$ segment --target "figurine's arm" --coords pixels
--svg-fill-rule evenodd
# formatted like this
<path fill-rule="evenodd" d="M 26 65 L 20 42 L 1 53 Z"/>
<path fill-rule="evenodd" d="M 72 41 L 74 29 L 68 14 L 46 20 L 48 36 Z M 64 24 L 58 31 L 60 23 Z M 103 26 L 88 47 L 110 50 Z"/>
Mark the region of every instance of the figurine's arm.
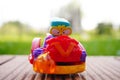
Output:
<path fill-rule="evenodd" d="M 42 38 L 34 38 L 32 42 L 31 51 L 32 54 L 33 52 L 33 50 L 40 47 L 41 39 Z"/>
<path fill-rule="evenodd" d="M 30 63 L 32 64 L 34 59 L 34 57 L 32 53 L 33 53 L 34 49 L 41 47 L 40 46 L 41 39 L 39 38 L 34 38 L 32 41 L 31 52 L 28 58 Z"/>
<path fill-rule="evenodd" d="M 86 51 L 82 51 L 81 60 L 83 62 L 85 62 L 87 54 L 86 55 Z"/>
<path fill-rule="evenodd" d="M 47 35 L 47 36 L 44 41 L 43 46 L 44 47 L 40 47 L 40 43 L 41 39 L 39 38 L 34 38 L 32 42 L 31 54 L 29 56 L 29 60 L 31 64 L 33 63 L 34 59 L 36 59 L 40 54 L 44 53 L 44 48 L 45 50 L 47 43 L 46 45 L 46 40 L 47 40 L 53 37 L 52 35 Z"/>

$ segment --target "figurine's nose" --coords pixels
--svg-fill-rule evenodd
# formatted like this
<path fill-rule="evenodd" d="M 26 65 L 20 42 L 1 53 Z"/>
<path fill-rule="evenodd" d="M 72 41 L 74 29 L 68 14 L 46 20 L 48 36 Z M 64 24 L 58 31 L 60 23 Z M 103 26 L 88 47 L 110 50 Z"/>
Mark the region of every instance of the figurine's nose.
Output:
<path fill-rule="evenodd" d="M 62 35 L 61 33 L 60 35 Z"/>
<path fill-rule="evenodd" d="M 62 35 L 62 32 L 60 32 L 59 35 Z"/>

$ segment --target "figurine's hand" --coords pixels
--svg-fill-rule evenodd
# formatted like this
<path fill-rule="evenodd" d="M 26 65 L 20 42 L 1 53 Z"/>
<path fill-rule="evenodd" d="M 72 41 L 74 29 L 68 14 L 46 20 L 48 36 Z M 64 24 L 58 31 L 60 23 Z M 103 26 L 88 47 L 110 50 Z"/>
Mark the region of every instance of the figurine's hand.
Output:
<path fill-rule="evenodd" d="M 33 55 L 35 60 L 40 54 L 42 54 L 44 52 L 43 48 L 35 48 L 37 49 L 33 50 Z"/>
<path fill-rule="evenodd" d="M 34 61 L 32 54 L 30 52 L 30 55 L 28 57 L 29 62 L 32 64 L 33 64 L 33 59 Z"/>
<path fill-rule="evenodd" d="M 85 62 L 86 58 L 86 51 L 82 51 L 81 60 L 83 62 Z"/>
<path fill-rule="evenodd" d="M 34 65 L 34 69 L 36 72 L 49 73 L 53 73 L 55 70 L 55 66 L 56 68 L 54 60 L 53 61 L 49 55 L 49 52 L 48 52 L 40 55 L 39 55 L 37 59 L 35 60 Z"/>

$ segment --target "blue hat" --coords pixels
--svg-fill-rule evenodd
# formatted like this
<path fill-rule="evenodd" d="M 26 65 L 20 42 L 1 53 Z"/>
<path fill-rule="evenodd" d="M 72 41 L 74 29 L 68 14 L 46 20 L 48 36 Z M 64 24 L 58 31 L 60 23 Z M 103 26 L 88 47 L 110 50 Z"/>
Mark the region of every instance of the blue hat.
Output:
<path fill-rule="evenodd" d="M 56 18 L 52 20 L 51 23 L 51 27 L 53 27 L 63 25 L 66 27 L 70 27 L 71 26 L 69 21 L 65 20 L 67 19 L 60 18 Z"/>

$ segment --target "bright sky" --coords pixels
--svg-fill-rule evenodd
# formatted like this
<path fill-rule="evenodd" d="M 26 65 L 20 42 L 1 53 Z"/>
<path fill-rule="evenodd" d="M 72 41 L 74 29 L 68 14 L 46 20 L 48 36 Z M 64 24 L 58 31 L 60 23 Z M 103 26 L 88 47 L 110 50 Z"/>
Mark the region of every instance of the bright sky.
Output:
<path fill-rule="evenodd" d="M 58 11 L 59 10 L 61 6 L 67 5 L 71 0 L 0 0 L 0 27 L 4 22 L 11 21 L 16 21 L 16 20 L 26 24 L 28 24 L 36 29 L 44 28 L 49 26 L 49 21 L 51 17 L 52 14 L 54 14 L 54 11 Z M 97 23 L 105 21 L 106 22 L 111 22 L 115 25 L 119 25 L 120 23 L 120 0 L 78 0 L 79 3 L 80 1 L 80 5 L 82 12 L 82 25 L 83 29 L 90 30 L 94 28 L 97 24 Z"/>
<path fill-rule="evenodd" d="M 112 22 L 115 27 L 118 27 L 120 24 L 120 0 L 80 0 L 82 1 L 81 4 L 82 9 L 83 13 L 83 17 L 82 22 L 83 28 L 88 30 L 91 29 L 95 28 L 96 25 L 101 22 Z"/>

